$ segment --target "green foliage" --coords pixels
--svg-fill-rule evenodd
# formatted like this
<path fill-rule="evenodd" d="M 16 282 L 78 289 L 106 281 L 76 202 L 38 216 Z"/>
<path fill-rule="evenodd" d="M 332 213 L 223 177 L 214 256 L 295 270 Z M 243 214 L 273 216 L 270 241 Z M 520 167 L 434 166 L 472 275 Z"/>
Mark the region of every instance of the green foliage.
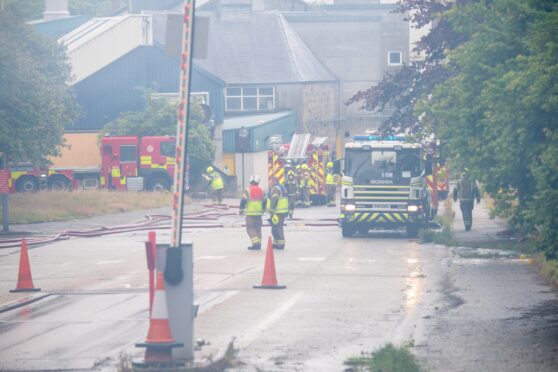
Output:
<path fill-rule="evenodd" d="M 45 4 L 44 0 L 0 0 L 0 11 L 2 10 L 8 11 L 20 19 L 27 21 L 41 19 L 45 8 Z M 109 15 L 111 11 L 111 0 L 68 0 L 68 10 L 71 15 L 87 15 L 100 17 Z M 125 4 L 122 0 L 120 3 Z"/>
<path fill-rule="evenodd" d="M 46 157 L 58 155 L 61 143 L 64 125 L 71 124 L 77 115 L 74 97 L 67 83 L 70 77 L 70 71 L 64 50 L 54 41 L 42 37 L 10 12 L 6 10 L 0 13 L 0 151 L 5 152 L 11 161 L 31 161 L 38 165 L 47 163 Z"/>
<path fill-rule="evenodd" d="M 395 104 L 396 114 L 387 123 L 392 130 L 411 130 L 423 137 L 433 133 L 445 144 L 454 169 L 465 165 L 474 173 L 495 202 L 494 214 L 506 218 L 523 233 L 536 233 L 541 247 L 550 258 L 558 256 L 558 217 L 555 212 L 558 205 L 558 82 L 558 2 L 551 0 L 463 0 L 455 2 L 438 2 L 427 0 L 403 0 L 401 9 L 418 11 L 413 17 L 423 24 L 429 20 L 438 20 L 431 33 L 423 39 L 419 49 L 425 54 L 425 60 L 405 68 L 393 76 L 388 76 L 378 85 L 354 98 L 363 101 L 366 108 L 380 108 L 388 104 Z M 436 68 L 441 71 L 433 75 Z"/>
<path fill-rule="evenodd" d="M 344 364 L 359 368 L 359 370 L 364 370 L 372 372 L 420 372 L 422 369 L 420 365 L 412 353 L 409 351 L 407 347 L 396 347 L 390 343 L 382 348 L 370 354 L 363 353 L 361 356 L 349 358 Z"/>
<path fill-rule="evenodd" d="M 146 92 L 145 99 L 145 110 L 142 112 L 129 112 L 121 114 L 116 120 L 107 124 L 101 131 L 100 136 L 104 136 L 105 134 L 116 135 L 150 136 L 163 135 L 176 136 L 177 128 L 177 120 L 178 108 L 177 104 L 171 104 L 165 99 L 151 95 L 150 92 Z M 210 134 L 206 126 L 193 119 L 190 118 L 188 132 L 188 144 L 187 151 L 190 163 L 190 183 L 195 184 L 200 178 L 202 172 L 214 159 L 215 147 L 211 139 Z M 190 117 L 200 117 L 201 106 L 195 102 L 192 102 Z"/>

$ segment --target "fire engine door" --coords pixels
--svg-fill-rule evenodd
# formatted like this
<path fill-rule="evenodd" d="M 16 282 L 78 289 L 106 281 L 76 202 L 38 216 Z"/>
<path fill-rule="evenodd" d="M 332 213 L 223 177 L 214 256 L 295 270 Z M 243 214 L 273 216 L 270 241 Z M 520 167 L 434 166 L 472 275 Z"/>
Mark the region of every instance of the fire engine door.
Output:
<path fill-rule="evenodd" d="M 133 177 L 137 176 L 137 145 L 120 145 L 119 153 L 121 181 L 121 185 L 126 183 L 126 177 Z"/>

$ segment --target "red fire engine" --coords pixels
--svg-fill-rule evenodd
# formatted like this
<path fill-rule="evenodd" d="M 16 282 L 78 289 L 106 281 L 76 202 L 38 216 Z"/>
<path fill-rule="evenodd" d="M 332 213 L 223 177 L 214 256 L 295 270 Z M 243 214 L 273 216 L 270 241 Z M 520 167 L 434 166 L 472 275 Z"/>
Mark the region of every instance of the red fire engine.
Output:
<path fill-rule="evenodd" d="M 324 143 L 327 137 L 318 137 L 311 143 L 309 143 L 310 134 L 294 134 L 290 144 L 277 145 L 268 152 L 268 175 L 270 183 L 273 177 L 277 177 L 281 183 L 285 182 L 288 171 L 292 170 L 296 173 L 297 166 L 307 164 L 307 173 L 309 177 L 310 193 L 310 199 L 313 205 L 320 205 L 325 204 L 326 198 L 326 188 L 325 183 L 326 167 L 330 159 L 329 147 Z"/>
<path fill-rule="evenodd" d="M 150 190 L 154 191 L 169 190 L 173 182 L 175 162 L 175 138 L 167 136 L 148 136 L 144 137 L 128 136 L 108 136 L 101 139 L 101 165 L 94 167 L 70 168 L 37 168 L 27 164 L 13 164 L 9 166 L 10 176 L 10 192 L 29 192 L 41 189 L 60 190 L 81 188 L 86 189 L 105 188 L 119 190 Z"/>

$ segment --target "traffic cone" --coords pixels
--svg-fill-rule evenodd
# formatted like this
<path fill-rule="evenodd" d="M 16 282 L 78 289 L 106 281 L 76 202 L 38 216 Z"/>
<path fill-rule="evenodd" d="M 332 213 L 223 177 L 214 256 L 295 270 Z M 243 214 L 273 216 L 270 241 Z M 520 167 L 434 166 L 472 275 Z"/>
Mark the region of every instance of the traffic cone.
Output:
<path fill-rule="evenodd" d="M 10 290 L 10 292 L 25 292 L 40 291 L 40 288 L 34 288 L 30 267 L 27 246 L 26 240 L 22 239 L 21 249 L 20 254 L 20 261 L 19 270 L 18 281 L 16 289 Z"/>
<path fill-rule="evenodd" d="M 135 347 L 146 347 L 145 357 L 143 362 L 133 362 L 133 366 L 138 367 L 148 367 L 160 369 L 182 367 L 185 363 L 172 360 L 172 347 L 183 347 L 183 343 L 178 343 L 173 340 L 168 318 L 168 313 L 166 303 L 166 297 L 164 287 L 164 278 L 162 272 L 157 272 L 157 279 L 150 319 L 150 323 L 147 337 L 144 343 L 138 343 Z"/>
<path fill-rule="evenodd" d="M 268 240 L 265 263 L 264 266 L 264 272 L 261 285 L 259 286 L 253 286 L 253 288 L 270 289 L 283 289 L 287 287 L 283 285 L 278 285 L 276 274 L 274 259 L 274 255 L 272 245 L 271 235 Z"/>

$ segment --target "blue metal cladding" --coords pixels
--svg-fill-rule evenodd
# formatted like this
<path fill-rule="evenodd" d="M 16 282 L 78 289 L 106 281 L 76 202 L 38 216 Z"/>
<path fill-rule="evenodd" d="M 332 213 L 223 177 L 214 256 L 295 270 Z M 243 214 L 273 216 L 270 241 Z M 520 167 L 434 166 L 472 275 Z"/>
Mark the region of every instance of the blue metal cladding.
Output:
<path fill-rule="evenodd" d="M 44 35 L 55 40 L 59 38 L 80 26 L 90 20 L 93 16 L 78 15 L 80 16 L 73 16 L 65 18 L 50 20 L 45 20 L 33 21 L 29 23 L 35 30 Z"/>
<path fill-rule="evenodd" d="M 268 150 L 268 138 L 275 135 L 280 135 L 283 143 L 289 143 L 293 134 L 297 129 L 296 118 L 292 111 L 277 113 L 236 117 L 232 120 L 236 123 L 232 125 L 226 122 L 230 119 L 225 119 L 225 123 L 223 126 L 223 152 L 228 153 L 232 153 L 236 152 L 236 140 L 237 132 L 240 127 L 237 123 L 243 123 L 242 125 L 248 130 L 250 141 L 250 146 L 251 152 L 259 152 Z"/>
<path fill-rule="evenodd" d="M 82 81 L 78 82 L 74 87 L 76 97 L 81 109 L 81 114 L 77 121 L 67 130 L 98 130 L 111 121 L 115 120 L 121 113 L 131 111 L 141 111 L 144 107 L 144 89 L 151 89 L 160 93 L 178 93 L 180 74 L 178 59 L 168 56 L 160 47 L 143 46 L 135 49 Z M 213 112 L 216 124 L 222 123 L 224 114 L 223 82 L 204 71 L 194 67 L 192 73 L 192 92 L 209 92 L 209 104 Z"/>

